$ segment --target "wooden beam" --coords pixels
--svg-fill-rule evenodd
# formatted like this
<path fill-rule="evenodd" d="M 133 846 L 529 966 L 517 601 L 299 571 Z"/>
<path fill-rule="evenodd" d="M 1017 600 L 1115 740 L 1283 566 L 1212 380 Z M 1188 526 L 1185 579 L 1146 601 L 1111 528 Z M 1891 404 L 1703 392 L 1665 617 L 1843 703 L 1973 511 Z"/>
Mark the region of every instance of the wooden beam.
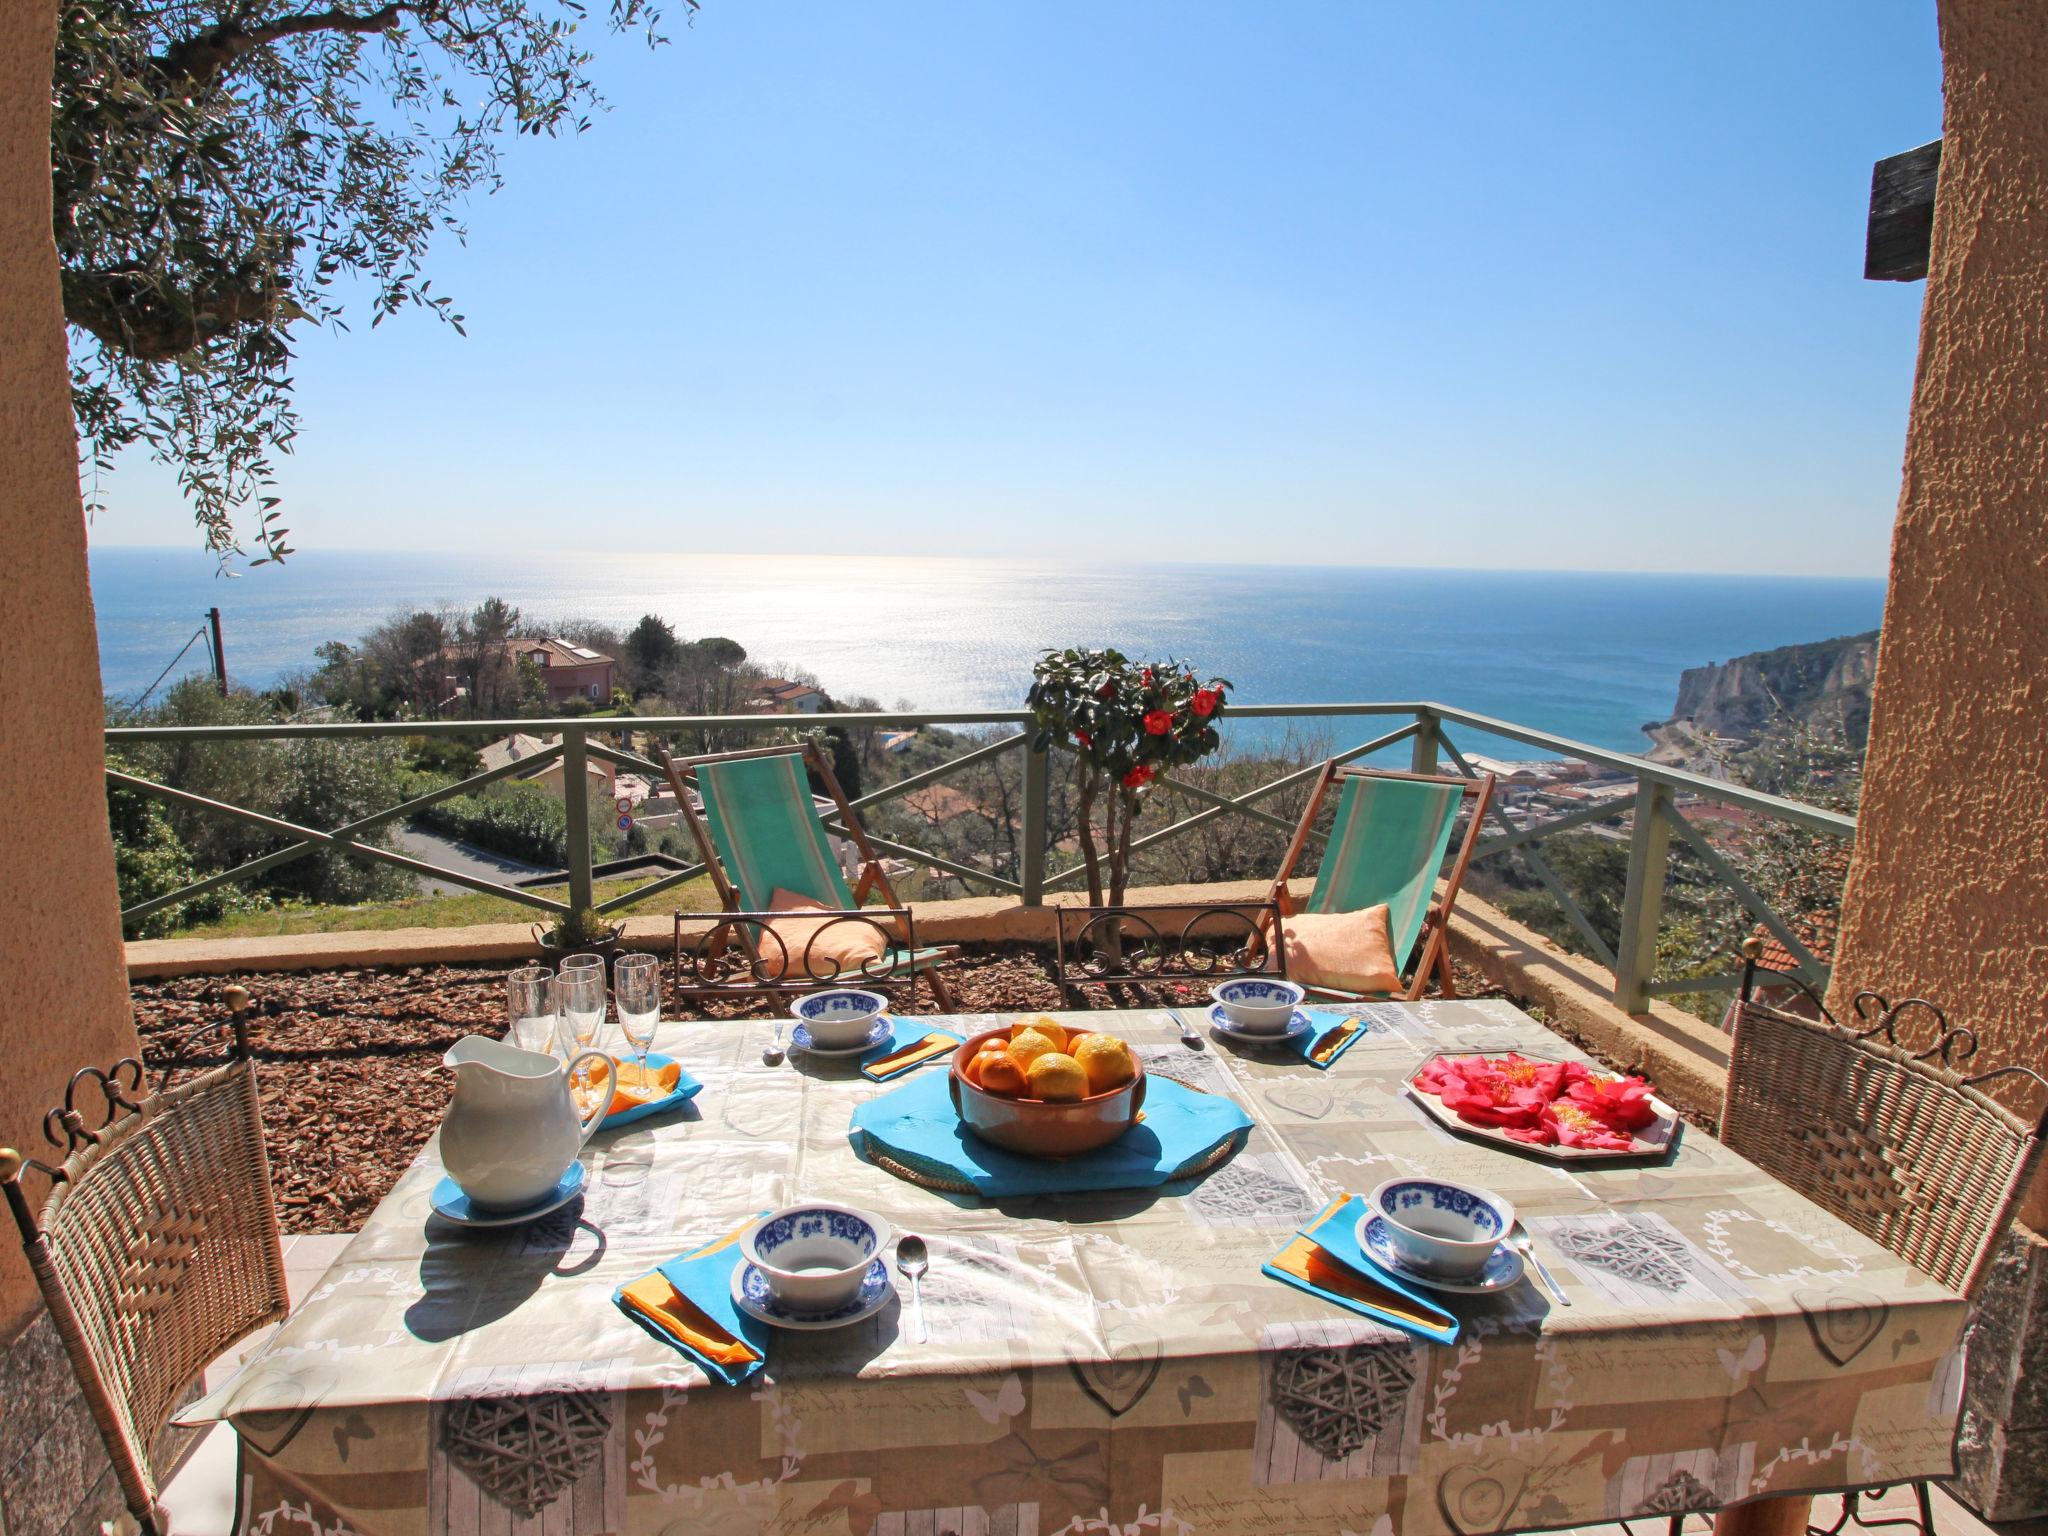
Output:
<path fill-rule="evenodd" d="M 1911 281 L 1924 279 L 1927 273 L 1942 143 L 1940 139 L 1879 161 L 1873 167 L 1866 239 L 1866 280 Z"/>

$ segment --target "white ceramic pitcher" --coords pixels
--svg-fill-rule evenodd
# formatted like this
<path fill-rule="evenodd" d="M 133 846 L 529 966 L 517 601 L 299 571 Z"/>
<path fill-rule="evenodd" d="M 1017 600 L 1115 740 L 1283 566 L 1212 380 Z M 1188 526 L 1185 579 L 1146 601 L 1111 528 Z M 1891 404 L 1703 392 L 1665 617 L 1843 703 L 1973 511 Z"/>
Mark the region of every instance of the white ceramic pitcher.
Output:
<path fill-rule="evenodd" d="M 585 1120 L 578 1117 L 569 1088 L 573 1072 L 587 1060 L 611 1071 L 611 1058 L 603 1051 L 585 1050 L 565 1065 L 551 1054 L 526 1050 L 474 1033 L 454 1043 L 442 1060 L 457 1076 L 455 1094 L 440 1129 L 440 1155 L 447 1172 L 476 1206 L 512 1211 L 539 1202 L 555 1188 L 610 1106 L 602 1098 Z"/>

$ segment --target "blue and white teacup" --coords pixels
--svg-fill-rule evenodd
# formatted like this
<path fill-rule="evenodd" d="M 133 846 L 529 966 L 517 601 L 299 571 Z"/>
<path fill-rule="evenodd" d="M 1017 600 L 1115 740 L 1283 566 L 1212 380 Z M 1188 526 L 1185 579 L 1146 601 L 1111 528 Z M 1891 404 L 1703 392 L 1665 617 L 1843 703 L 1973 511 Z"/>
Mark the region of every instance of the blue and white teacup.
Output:
<path fill-rule="evenodd" d="M 742 1254 L 759 1270 L 775 1300 L 792 1313 L 827 1313 L 852 1302 L 858 1293 L 864 1275 L 889 1242 L 890 1228 L 880 1217 L 846 1206 L 824 1201 L 809 1201 L 777 1210 L 749 1228 L 741 1239 Z"/>
<path fill-rule="evenodd" d="M 1279 979 L 1243 978 L 1223 982 L 1212 988 L 1212 995 L 1234 1026 L 1248 1033 L 1280 1034 L 1286 1031 L 1295 1012 L 1306 994 L 1304 988 L 1297 984 Z"/>
<path fill-rule="evenodd" d="M 1432 1177 L 1413 1176 L 1384 1181 L 1367 1197 L 1371 1211 L 1385 1220 L 1388 1241 L 1401 1264 L 1423 1275 L 1446 1280 L 1471 1279 L 1481 1271 L 1499 1243 L 1508 1236 L 1516 1219 L 1512 1205 L 1493 1191 Z M 1360 1243 L 1369 1216 L 1359 1223 Z"/>
<path fill-rule="evenodd" d="M 851 988 L 832 988 L 804 995 L 792 1007 L 792 1015 L 804 1025 L 812 1041 L 827 1050 L 850 1048 L 865 1041 L 872 1032 L 876 1021 L 887 1009 L 888 999 L 879 993 Z"/>

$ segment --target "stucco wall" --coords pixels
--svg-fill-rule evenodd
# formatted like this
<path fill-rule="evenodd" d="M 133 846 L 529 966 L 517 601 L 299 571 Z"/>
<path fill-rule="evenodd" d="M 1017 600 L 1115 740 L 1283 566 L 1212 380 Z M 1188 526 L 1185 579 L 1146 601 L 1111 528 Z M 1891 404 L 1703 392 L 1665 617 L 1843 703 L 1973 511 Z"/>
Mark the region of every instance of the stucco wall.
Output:
<path fill-rule="evenodd" d="M 2048 244 L 2042 220 L 2048 189 L 2048 7 L 2035 0 L 1945 0 L 1940 8 L 1945 94 L 1944 144 L 1913 406 L 1874 700 L 1865 788 L 1831 1001 L 1838 1005 L 1857 987 L 1928 996 L 1979 1033 L 1983 1063 L 2017 1061 L 2040 1067 L 2048 1040 Z"/>
<path fill-rule="evenodd" d="M 0 583 L 0 742 L 0 872 L 5 872 L 6 914 L 0 925 L 0 1143 L 39 1147 L 39 1118 L 77 1064 L 134 1050 L 102 776 L 102 708 L 55 253 L 51 235 L 48 102 L 56 10 L 48 2 L 10 6 L 10 26 L 0 30 L 0 541 L 6 580 Z M 9 1222 L 0 1234 L 0 1344 L 12 1336 L 29 1313 L 34 1291 Z"/>

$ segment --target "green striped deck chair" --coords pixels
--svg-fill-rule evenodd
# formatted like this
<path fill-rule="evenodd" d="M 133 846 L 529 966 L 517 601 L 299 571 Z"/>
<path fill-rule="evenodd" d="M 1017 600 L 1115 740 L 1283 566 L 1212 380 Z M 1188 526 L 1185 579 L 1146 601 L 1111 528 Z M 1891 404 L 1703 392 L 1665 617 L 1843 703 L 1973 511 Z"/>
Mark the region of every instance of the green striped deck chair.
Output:
<path fill-rule="evenodd" d="M 1383 903 L 1388 907 L 1391 945 L 1397 968 L 1406 976 L 1421 949 L 1403 996 L 1410 1001 L 1421 996 L 1432 973 L 1438 975 L 1443 996 L 1455 996 L 1448 952 L 1448 920 L 1472 854 L 1494 786 L 1491 774 L 1477 779 L 1392 772 L 1329 763 L 1317 781 L 1274 884 L 1272 896 L 1284 915 L 1356 912 Z M 1339 786 L 1333 819 L 1314 886 L 1305 903 L 1291 898 L 1287 886 L 1332 784 Z M 1435 888 L 1455 830 L 1459 809 L 1470 800 L 1472 813 L 1440 902 Z M 1358 996 L 1330 987 L 1312 986 L 1311 992 L 1332 997 Z"/>
<path fill-rule="evenodd" d="M 833 912 L 858 912 L 869 893 L 880 892 L 888 909 L 901 909 L 881 863 L 857 821 L 823 753 L 812 743 L 668 760 L 668 772 L 681 812 L 689 823 L 727 913 L 767 914 L 778 889 L 807 897 Z M 847 977 L 849 983 L 867 986 L 924 975 L 943 1008 L 954 1008 L 951 992 L 936 966 L 958 954 L 957 946 L 910 948 L 892 942 L 884 979 Z M 863 863 L 858 882 L 851 889 L 834 854 L 810 787 L 811 773 L 824 785 Z M 778 981 L 771 990 L 792 991 L 829 984 L 830 980 L 806 976 Z M 736 937 L 753 949 L 759 943 L 760 927 L 744 923 L 731 925 Z M 703 808 L 699 814 L 684 780 L 693 780 Z"/>

